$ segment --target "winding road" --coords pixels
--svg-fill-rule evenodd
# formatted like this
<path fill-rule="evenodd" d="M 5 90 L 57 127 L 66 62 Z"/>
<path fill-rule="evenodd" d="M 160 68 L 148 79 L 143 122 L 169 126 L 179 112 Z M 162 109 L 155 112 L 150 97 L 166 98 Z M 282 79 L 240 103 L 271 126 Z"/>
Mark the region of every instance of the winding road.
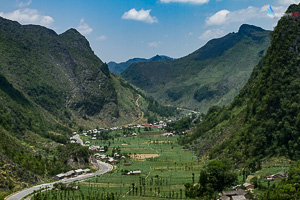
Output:
<path fill-rule="evenodd" d="M 98 171 L 97 172 L 78 176 L 73 178 L 66 178 L 55 182 L 39 185 L 20 191 L 9 196 L 4 199 L 7 200 L 19 200 L 32 193 L 37 190 L 42 189 L 46 189 L 47 187 L 50 189 L 54 187 L 52 186 L 56 183 L 70 183 L 72 182 L 81 180 L 106 173 L 114 168 L 113 167 L 113 166 L 109 164 L 98 161 L 97 162 L 98 166 L 102 169 Z M 79 137 L 79 135 L 77 135 L 73 137 L 76 138 L 77 142 L 81 144 L 82 145 L 84 145 L 82 141 Z"/>

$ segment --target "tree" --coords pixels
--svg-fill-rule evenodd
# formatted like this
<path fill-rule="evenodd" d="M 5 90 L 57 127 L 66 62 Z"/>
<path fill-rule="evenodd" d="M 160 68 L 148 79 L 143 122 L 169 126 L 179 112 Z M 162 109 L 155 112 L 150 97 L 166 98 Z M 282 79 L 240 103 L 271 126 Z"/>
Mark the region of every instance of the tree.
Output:
<path fill-rule="evenodd" d="M 214 194 L 223 190 L 224 188 L 229 187 L 236 181 L 237 181 L 237 174 L 234 174 L 236 173 L 230 171 L 229 166 L 218 160 L 214 160 L 209 162 L 207 166 L 200 172 L 199 183 L 195 185 L 193 184 L 187 183 L 185 184 L 186 192 L 186 196 L 189 197 L 193 198 L 198 197 L 203 197 L 205 196 L 209 198 L 214 198 Z"/>

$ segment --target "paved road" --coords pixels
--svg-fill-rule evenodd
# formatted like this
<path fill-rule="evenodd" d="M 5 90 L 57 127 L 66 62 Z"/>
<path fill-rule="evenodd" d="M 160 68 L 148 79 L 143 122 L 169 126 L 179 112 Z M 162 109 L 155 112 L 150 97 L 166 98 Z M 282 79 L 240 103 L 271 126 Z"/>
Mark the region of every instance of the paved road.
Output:
<path fill-rule="evenodd" d="M 82 143 L 84 142 L 81 140 L 79 135 L 77 134 L 73 136 L 73 139 L 77 140 L 76 141 L 76 143 L 78 143 L 82 145 L 82 146 L 86 146 Z"/>
<path fill-rule="evenodd" d="M 19 200 L 32 193 L 33 191 L 48 187 L 51 188 L 52 188 L 55 183 L 68 183 L 84 179 L 99 175 L 103 174 L 111 170 L 112 170 L 113 166 L 109 164 L 98 161 L 97 161 L 99 166 L 101 167 L 101 170 L 98 171 L 94 173 L 84 175 L 80 175 L 80 176 L 68 179 L 62 179 L 62 180 L 46 184 L 44 184 L 32 187 L 19 192 L 12 195 L 4 199 L 7 200 Z"/>

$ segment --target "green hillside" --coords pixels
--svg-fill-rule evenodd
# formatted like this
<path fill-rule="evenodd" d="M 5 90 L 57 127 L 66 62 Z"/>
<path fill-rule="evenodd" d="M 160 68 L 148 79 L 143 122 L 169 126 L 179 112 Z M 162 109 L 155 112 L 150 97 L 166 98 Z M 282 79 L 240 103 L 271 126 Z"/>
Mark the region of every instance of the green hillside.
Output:
<path fill-rule="evenodd" d="M 249 77 L 254 67 L 262 56 L 269 45 L 269 32 L 257 27 L 249 25 L 242 25 L 237 33 L 231 33 L 221 38 L 212 40 L 198 50 L 187 56 L 174 61 L 149 63 L 141 63 L 133 64 L 121 74 L 122 77 L 154 97 L 163 103 L 176 105 L 189 108 L 198 109 L 202 112 L 206 112 L 209 107 L 213 105 L 217 105 L 221 106 L 229 104 L 245 84 Z"/>
<path fill-rule="evenodd" d="M 69 144 L 69 138 L 73 131 L 78 131 L 84 128 L 107 127 L 114 125 L 123 125 L 135 122 L 146 122 L 148 118 L 156 118 L 176 114 L 176 108 L 160 106 L 156 101 L 135 89 L 130 84 L 110 73 L 107 64 L 103 63 L 93 52 L 87 40 L 76 29 L 71 29 L 59 35 L 53 31 L 42 26 L 30 25 L 23 25 L 0 17 L 0 154 L 0 199 L 3 194 L 37 182 L 46 181 L 56 174 L 72 169 L 89 167 L 89 161 L 90 153 L 86 147 L 82 147 L 78 144 Z M 155 105 L 157 109 L 150 109 Z M 167 112 L 161 112 L 164 108 Z"/>
<path fill-rule="evenodd" d="M 183 143 L 193 142 L 192 148 L 197 152 L 199 156 L 208 156 L 211 158 L 229 157 L 235 164 L 241 163 L 252 171 L 259 169 L 263 158 L 275 156 L 282 156 L 290 158 L 294 160 L 300 159 L 299 132 L 300 134 L 300 69 L 299 55 L 300 40 L 298 35 L 300 30 L 300 17 L 284 16 L 280 20 L 271 37 L 271 45 L 268 49 L 266 54 L 254 69 L 249 80 L 234 100 L 229 106 L 223 108 L 217 107 L 211 107 L 209 110 L 205 120 L 201 123 L 193 133 L 181 141 Z M 288 8 L 287 13 L 295 12 L 300 6 L 293 5 Z"/>
<path fill-rule="evenodd" d="M 60 35 L 58 35 L 53 31 L 44 27 L 31 25 L 23 26 L 17 23 L 1 18 L 0 29 L 0 38 L 1 74 L 7 78 L 15 87 L 23 92 L 33 101 L 47 111 L 59 118 L 68 118 L 71 114 L 79 117 L 94 116 L 104 121 L 106 120 L 104 116 L 107 112 L 114 114 L 118 110 L 117 105 L 116 94 L 111 83 L 108 68 L 92 51 L 87 40 L 74 29 L 71 29 Z M 105 106 L 109 104 L 109 107 Z"/>

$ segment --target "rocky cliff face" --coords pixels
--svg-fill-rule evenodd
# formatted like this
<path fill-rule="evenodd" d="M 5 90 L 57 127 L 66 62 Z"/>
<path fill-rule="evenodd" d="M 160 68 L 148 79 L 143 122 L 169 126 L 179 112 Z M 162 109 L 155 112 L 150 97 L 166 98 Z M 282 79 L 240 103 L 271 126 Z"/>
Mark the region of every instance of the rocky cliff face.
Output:
<path fill-rule="evenodd" d="M 101 61 L 93 52 L 87 40 L 75 29 L 71 29 L 60 35 L 44 27 L 31 25 L 23 26 L 15 22 L 0 18 L 0 52 L 1 62 L 0 69 L 2 74 L 18 89 L 25 93 L 29 98 L 49 112 L 54 115 L 64 115 L 68 112 L 78 117 L 95 117 L 101 120 L 108 121 L 114 118 L 118 113 L 116 93 L 110 79 L 108 66 Z"/>

